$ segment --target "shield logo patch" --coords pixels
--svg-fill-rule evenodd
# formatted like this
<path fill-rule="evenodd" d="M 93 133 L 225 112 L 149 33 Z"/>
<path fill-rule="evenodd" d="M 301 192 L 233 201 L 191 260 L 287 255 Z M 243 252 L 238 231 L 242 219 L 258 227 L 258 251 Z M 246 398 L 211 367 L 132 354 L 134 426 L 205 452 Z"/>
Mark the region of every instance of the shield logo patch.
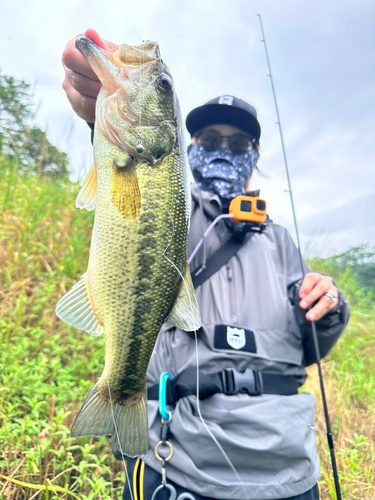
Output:
<path fill-rule="evenodd" d="M 243 329 L 234 328 L 227 326 L 227 342 L 232 348 L 237 349 L 241 349 L 246 345 L 246 341 L 245 330 Z"/>

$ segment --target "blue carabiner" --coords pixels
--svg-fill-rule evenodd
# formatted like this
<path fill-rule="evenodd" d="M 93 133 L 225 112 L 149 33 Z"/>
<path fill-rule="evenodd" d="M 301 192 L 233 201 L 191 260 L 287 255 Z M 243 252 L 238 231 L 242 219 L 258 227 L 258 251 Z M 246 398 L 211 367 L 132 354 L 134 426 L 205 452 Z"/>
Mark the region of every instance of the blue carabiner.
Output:
<path fill-rule="evenodd" d="M 167 421 L 171 419 L 171 412 L 168 412 L 166 408 L 166 395 L 167 381 L 168 379 L 172 380 L 172 376 L 171 374 L 167 372 L 163 372 L 160 376 L 159 383 L 159 412 L 163 418 Z"/>

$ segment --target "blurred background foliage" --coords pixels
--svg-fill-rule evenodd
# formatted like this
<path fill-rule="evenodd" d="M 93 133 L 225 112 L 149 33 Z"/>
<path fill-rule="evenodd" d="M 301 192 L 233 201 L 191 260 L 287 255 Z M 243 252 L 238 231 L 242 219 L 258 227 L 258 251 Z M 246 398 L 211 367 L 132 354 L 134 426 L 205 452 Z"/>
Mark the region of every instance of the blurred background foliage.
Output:
<path fill-rule="evenodd" d="M 33 109 L 33 102 L 30 85 L 21 80 L 19 81 L 10 76 L 2 74 L 0 70 L 0 153 L 7 158 L 17 159 L 18 169 L 26 173 L 33 174 L 37 173 L 50 176 L 66 177 L 68 173 L 68 156 L 49 142 L 45 132 L 32 123 L 35 116 Z"/>
<path fill-rule="evenodd" d="M 359 299 L 364 300 L 375 301 L 375 246 L 364 243 L 360 245 L 352 247 L 346 251 L 324 259 L 317 257 L 310 259 L 311 265 L 319 268 L 336 279 L 344 273 L 350 274 L 355 279 L 359 286 L 357 290 L 352 290 L 350 300 L 356 303 Z"/>

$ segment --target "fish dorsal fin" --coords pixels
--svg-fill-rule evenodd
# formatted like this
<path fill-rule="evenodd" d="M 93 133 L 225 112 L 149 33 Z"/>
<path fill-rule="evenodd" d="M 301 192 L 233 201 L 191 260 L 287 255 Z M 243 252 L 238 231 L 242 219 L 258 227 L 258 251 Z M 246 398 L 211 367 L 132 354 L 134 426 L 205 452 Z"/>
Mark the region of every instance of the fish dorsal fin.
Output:
<path fill-rule="evenodd" d="M 96 204 L 97 184 L 97 171 L 96 166 L 97 165 L 93 164 L 89 171 L 79 192 L 76 201 L 76 207 L 81 209 L 84 208 L 90 211 L 94 209 Z"/>
<path fill-rule="evenodd" d="M 65 322 L 94 336 L 99 336 L 104 332 L 104 328 L 99 324 L 93 309 L 87 277 L 87 273 L 85 273 L 78 282 L 74 285 L 70 291 L 61 298 L 56 307 L 56 315 Z"/>
<path fill-rule="evenodd" d="M 195 295 L 190 273 L 188 264 L 186 264 L 184 278 L 181 283 L 177 297 L 173 307 L 167 319 L 167 323 L 185 331 L 195 331 L 199 329 L 201 325 L 201 320 L 198 306 Z"/>

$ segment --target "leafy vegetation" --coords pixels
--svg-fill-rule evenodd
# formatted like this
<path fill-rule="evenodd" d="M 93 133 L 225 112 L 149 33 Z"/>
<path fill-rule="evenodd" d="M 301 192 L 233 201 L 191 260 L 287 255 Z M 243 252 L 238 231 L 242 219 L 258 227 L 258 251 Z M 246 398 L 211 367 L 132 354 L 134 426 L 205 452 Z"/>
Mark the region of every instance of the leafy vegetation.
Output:
<path fill-rule="evenodd" d="M 316 258 L 311 260 L 313 266 L 321 267 L 328 274 L 336 279 L 349 268 L 357 283 L 357 287 L 361 290 L 360 294 L 368 300 L 375 301 L 375 247 L 368 244 L 364 244 L 350 248 L 344 252 L 325 259 Z"/>

